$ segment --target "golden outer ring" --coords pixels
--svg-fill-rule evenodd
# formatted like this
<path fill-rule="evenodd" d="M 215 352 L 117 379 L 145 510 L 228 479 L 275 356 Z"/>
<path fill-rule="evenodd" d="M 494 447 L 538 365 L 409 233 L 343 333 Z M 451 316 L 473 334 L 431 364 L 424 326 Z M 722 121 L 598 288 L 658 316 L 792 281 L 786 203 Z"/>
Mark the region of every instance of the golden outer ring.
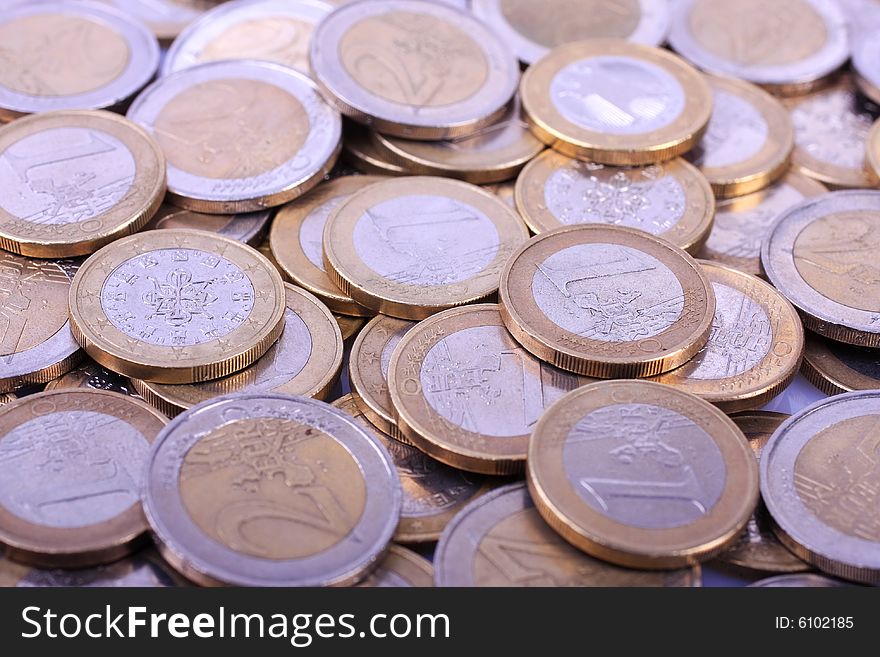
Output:
<path fill-rule="evenodd" d="M 136 232 L 146 225 L 161 205 L 166 189 L 166 159 L 158 144 L 145 130 L 127 119 L 111 112 L 99 110 L 61 110 L 26 116 L 0 128 L 0 154 L 19 140 L 43 131 L 59 128 L 77 127 L 97 130 L 111 135 L 126 146 L 134 159 L 136 168 L 135 178 L 125 196 L 111 208 L 86 221 L 44 226 L 21 220 L 0 207 L 0 248 L 21 255 L 42 258 L 59 258 L 88 255 L 119 238 Z M 43 236 L 35 233 L 41 227 L 48 231 Z"/>
<path fill-rule="evenodd" d="M 365 317 L 373 316 L 373 312 L 357 303 L 341 291 L 331 280 L 329 275 L 314 265 L 309 259 L 301 246 L 300 233 L 304 222 L 317 207 L 334 199 L 352 194 L 374 183 L 382 181 L 385 177 L 365 176 L 347 176 L 334 179 L 321 185 L 296 203 L 286 205 L 278 211 L 270 229 L 269 244 L 275 261 L 283 274 L 290 280 L 321 299 L 330 310 L 341 314 Z"/>
<path fill-rule="evenodd" d="M 521 345 L 537 357 L 565 370 L 596 378 L 626 378 L 651 376 L 668 371 L 685 363 L 704 347 L 710 335 L 715 309 L 715 297 L 709 280 L 698 264 L 685 252 L 665 241 L 634 229 L 599 225 L 581 225 L 549 231 L 531 239 L 509 258 L 503 273 L 499 292 L 500 310 L 505 326 Z M 559 327 L 544 316 L 531 296 L 531 283 L 535 265 L 559 250 L 571 246 L 592 243 L 623 244 L 649 253 L 669 267 L 682 283 L 685 301 L 681 316 L 670 328 L 656 336 L 636 343 L 608 343 L 581 337 Z"/>
<path fill-rule="evenodd" d="M 759 497 L 757 461 L 747 440 L 733 421 L 717 408 L 687 393 L 654 383 L 642 381 L 614 381 L 595 383 L 571 392 L 552 405 L 537 423 L 529 445 L 527 468 L 528 487 L 539 513 L 551 527 L 574 546 L 595 557 L 627 567 L 654 569 L 677 568 L 706 560 L 722 551 L 737 537 L 756 507 Z M 723 457 L 726 468 L 725 486 L 719 499 L 706 515 L 691 523 L 667 529 L 644 529 L 617 522 L 587 505 L 570 484 L 562 467 L 562 448 L 572 426 L 592 410 L 610 405 L 635 402 L 669 408 L 683 414 L 703 428 L 712 438 Z"/>
<path fill-rule="evenodd" d="M 356 193 L 335 209 L 326 223 L 323 240 L 325 266 L 332 281 L 356 302 L 376 312 L 404 319 L 423 319 L 441 310 L 483 300 L 496 293 L 499 274 L 507 257 L 528 237 L 528 231 L 517 213 L 495 195 L 468 183 L 438 177 L 408 177 L 374 184 Z M 477 209 L 491 221 L 498 233 L 498 248 L 492 261 L 478 273 L 456 284 L 427 286 L 407 285 L 379 275 L 367 266 L 358 255 L 353 240 L 354 226 L 367 210 L 377 204 L 396 197 L 419 194 L 445 196 Z"/>
<path fill-rule="evenodd" d="M 196 230 L 169 229 L 161 231 L 151 231 L 123 238 L 99 250 L 83 263 L 71 284 L 70 299 L 71 330 L 75 338 L 91 358 L 110 370 L 134 378 L 163 383 L 194 383 L 222 377 L 242 369 L 258 359 L 280 337 L 284 324 L 284 285 L 280 275 L 268 259 L 257 251 L 231 239 Z M 242 269 L 251 269 L 251 281 L 257 293 L 250 316 L 259 320 L 257 328 L 249 327 L 249 322 L 232 331 L 223 342 L 215 341 L 184 348 L 179 352 L 142 342 L 122 333 L 110 323 L 100 304 L 100 292 L 107 277 L 122 263 L 143 253 L 164 248 L 189 248 L 211 252 L 231 260 Z"/>
<path fill-rule="evenodd" d="M 293 386 L 293 379 L 279 386 L 265 391 L 270 393 L 296 395 L 323 400 L 329 395 L 341 371 L 344 348 L 343 339 L 338 324 L 332 314 L 318 298 L 304 290 L 285 283 L 285 308 L 299 315 L 311 333 L 320 329 L 321 335 L 312 334 L 312 352 L 305 366 L 296 376 L 298 386 Z M 149 403 L 169 417 L 173 417 L 197 404 L 215 397 L 236 392 L 249 392 L 249 370 L 259 365 L 259 359 L 247 368 L 223 378 L 208 382 L 216 386 L 215 391 L 202 391 L 198 384 L 171 385 L 132 379 L 132 384 L 137 392 Z M 315 351 L 326 351 L 317 358 Z M 327 339 L 331 333 L 333 339 Z"/>
<path fill-rule="evenodd" d="M 708 181 L 698 169 L 684 159 L 677 158 L 651 167 L 660 169 L 676 179 L 683 188 L 687 200 L 684 215 L 670 230 L 657 235 L 692 254 L 696 253 L 703 245 L 711 232 L 715 210 L 715 198 Z M 573 160 L 553 150 L 546 150 L 528 164 L 517 178 L 515 190 L 515 201 L 517 209 L 532 232 L 538 234 L 567 225 L 563 223 L 549 210 L 545 194 L 546 183 L 553 173 L 573 162 Z"/>
<path fill-rule="evenodd" d="M 81 349 L 77 350 L 63 359 L 46 367 L 34 371 L 27 374 L 22 375 L 0 380 L 0 392 L 10 392 L 28 385 L 46 383 L 50 383 L 71 371 L 83 358 L 85 354 Z"/>
<path fill-rule="evenodd" d="M 756 109 L 767 123 L 768 130 L 767 139 L 758 152 L 748 160 L 721 167 L 700 167 L 718 198 L 725 198 L 739 196 L 757 191 L 769 185 L 787 172 L 794 144 L 794 130 L 789 112 L 778 100 L 759 87 L 741 80 L 707 75 L 710 86 L 714 91 L 723 91 L 738 97 Z"/>
<path fill-rule="evenodd" d="M 712 284 L 721 284 L 740 292 L 762 307 L 772 326 L 772 340 L 767 353 L 756 365 L 745 372 L 732 376 L 718 379 L 702 380 L 688 378 L 694 367 L 690 362 L 651 380 L 672 386 L 696 396 L 715 405 L 727 413 L 760 408 L 789 385 L 799 371 L 804 351 L 804 331 L 799 315 L 789 301 L 773 287 L 762 280 L 729 267 L 706 261 L 698 261 Z"/>
<path fill-rule="evenodd" d="M 814 157 L 804 149 L 799 146 L 796 139 L 791 158 L 791 168 L 827 186 L 832 190 L 839 189 L 862 188 L 874 186 L 867 167 L 860 169 L 849 169 L 825 162 Z M 784 99 L 783 104 L 788 108 L 790 115 L 802 102 L 808 102 L 817 95 L 839 91 L 846 91 L 853 92 L 852 77 L 848 74 L 842 74 L 834 83 L 809 94 Z"/>
<path fill-rule="evenodd" d="M 415 326 L 415 322 L 379 315 L 368 322 L 359 334 L 352 346 L 349 356 L 349 379 L 352 390 L 356 394 L 354 400 L 363 415 L 379 430 L 404 443 L 412 443 L 398 430 L 386 378 L 382 375 L 381 364 L 381 354 L 393 335 L 401 329 Z"/>
<path fill-rule="evenodd" d="M 359 333 L 366 323 L 367 320 L 364 318 L 333 313 L 334 318 L 337 322 L 340 328 L 341 334 L 344 342 L 346 342 Z"/>
<path fill-rule="evenodd" d="M 641 165 L 659 162 L 674 158 L 692 149 L 702 137 L 707 127 L 712 111 L 712 96 L 710 88 L 704 77 L 676 55 L 661 49 L 614 39 L 593 39 L 561 45 L 530 67 L 522 77 L 520 89 L 524 115 L 532 130 L 541 141 L 569 157 L 615 165 Z M 608 134 L 586 129 L 567 120 L 555 107 L 549 95 L 549 89 L 554 76 L 565 66 L 575 61 L 602 55 L 618 55 L 646 61 L 662 68 L 681 84 L 687 105 L 680 115 L 668 125 L 648 133 L 629 135 Z"/>
<path fill-rule="evenodd" d="M 367 129 L 362 126 L 347 123 L 344 130 L 343 152 L 346 159 L 357 169 L 363 173 L 371 175 L 398 176 L 407 176 L 411 173 L 400 165 L 388 162 L 377 150 L 370 137 Z"/>
<path fill-rule="evenodd" d="M 880 120 L 876 120 L 868 135 L 866 142 L 866 168 L 869 179 L 875 187 L 880 185 Z"/>
<path fill-rule="evenodd" d="M 801 371 L 807 380 L 817 388 L 828 395 L 835 395 L 858 390 L 869 390 L 880 389 L 880 379 L 875 379 L 865 375 L 849 367 L 837 357 L 825 339 L 813 334 L 807 334 L 806 345 Z M 840 345 L 840 348 L 856 350 L 860 348 L 848 345 Z"/>
<path fill-rule="evenodd" d="M 45 568 L 64 567 L 86 567 L 111 562 L 132 553 L 147 540 L 146 533 L 149 528 L 140 503 L 139 500 L 125 510 L 108 520 L 83 527 L 61 528 L 33 524 L 13 514 L 0 505 L 0 542 L 6 545 L 7 555 L 16 561 Z M 152 443 L 168 419 L 141 400 L 115 392 L 86 389 L 67 389 L 45 392 L 19 399 L 3 407 L 3 425 L 17 420 L 26 421 L 40 415 L 55 412 L 59 404 L 67 402 L 69 410 L 89 410 L 114 416 L 133 423 L 148 442 Z M 135 414 L 140 416 L 136 421 Z"/>

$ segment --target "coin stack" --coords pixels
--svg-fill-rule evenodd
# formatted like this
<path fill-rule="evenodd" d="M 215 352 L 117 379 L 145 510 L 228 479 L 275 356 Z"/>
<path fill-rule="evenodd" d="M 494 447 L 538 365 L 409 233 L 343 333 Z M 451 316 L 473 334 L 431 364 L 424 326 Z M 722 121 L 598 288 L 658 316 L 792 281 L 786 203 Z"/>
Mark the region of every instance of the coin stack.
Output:
<path fill-rule="evenodd" d="M 613 5 L 599 0 L 442 0 L 10 1 L 1 3 L 0 132 L 0 585 L 483 586 L 700 586 L 724 575 L 762 587 L 880 584 L 880 271 L 872 258 L 880 243 L 880 49 L 872 35 L 880 10 L 827 0 L 647 0 Z"/>

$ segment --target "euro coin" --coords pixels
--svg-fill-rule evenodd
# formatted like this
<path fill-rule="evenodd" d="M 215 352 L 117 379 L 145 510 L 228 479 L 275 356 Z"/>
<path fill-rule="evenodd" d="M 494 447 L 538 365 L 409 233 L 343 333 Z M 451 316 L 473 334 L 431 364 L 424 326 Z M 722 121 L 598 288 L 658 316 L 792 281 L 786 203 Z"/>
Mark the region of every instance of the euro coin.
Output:
<path fill-rule="evenodd" d="M 810 333 L 807 337 L 802 372 L 809 382 L 827 394 L 832 395 L 859 390 L 873 390 L 880 389 L 880 350 L 864 348 L 845 344 L 826 339 Z"/>
<path fill-rule="evenodd" d="M 46 391 L 72 389 L 106 390 L 126 395 L 138 397 L 138 394 L 128 378 L 110 371 L 88 358 L 82 361 L 70 371 L 62 376 L 47 383 L 45 389 Z"/>
<path fill-rule="evenodd" d="M 361 587 L 433 587 L 434 571 L 432 563 L 416 553 L 402 546 L 392 545 L 375 571 L 357 585 Z"/>
<path fill-rule="evenodd" d="M 273 215 L 271 210 L 229 215 L 207 214 L 186 210 L 164 203 L 143 230 L 188 229 L 201 230 L 223 236 L 256 247 L 263 241 Z"/>

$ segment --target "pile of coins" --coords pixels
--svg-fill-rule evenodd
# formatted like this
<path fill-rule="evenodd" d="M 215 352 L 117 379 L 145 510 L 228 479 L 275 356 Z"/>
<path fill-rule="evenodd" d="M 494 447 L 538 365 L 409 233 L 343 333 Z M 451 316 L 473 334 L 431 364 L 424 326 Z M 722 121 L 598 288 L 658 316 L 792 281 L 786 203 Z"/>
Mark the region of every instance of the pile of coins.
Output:
<path fill-rule="evenodd" d="M 615 4 L 594 0 L 421 0 L 44 1 L 0 3 L 0 327 L 0 585 L 486 586 L 700 586 L 705 563 L 768 586 L 880 584 L 880 271 L 874 259 L 880 248 L 880 92 L 880 5 L 869 0 L 642 0 Z M 827 396 L 783 414 L 768 410 L 800 373 Z"/>

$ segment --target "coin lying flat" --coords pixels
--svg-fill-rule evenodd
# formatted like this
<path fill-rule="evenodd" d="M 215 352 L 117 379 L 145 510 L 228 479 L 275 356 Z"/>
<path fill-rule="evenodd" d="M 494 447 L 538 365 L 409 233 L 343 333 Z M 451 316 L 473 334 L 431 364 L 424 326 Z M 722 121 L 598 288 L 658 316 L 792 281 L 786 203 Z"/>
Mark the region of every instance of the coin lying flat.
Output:
<path fill-rule="evenodd" d="M 880 192 L 859 190 L 832 193 L 803 201 L 782 214 L 775 223 L 762 248 L 762 265 L 769 279 L 799 310 L 806 328 L 834 340 L 867 347 L 880 347 L 880 271 L 874 258 L 880 247 Z"/>
<path fill-rule="evenodd" d="M 762 275 L 760 256 L 761 246 L 776 218 L 783 212 L 805 198 L 823 194 L 828 191 L 822 184 L 794 171 L 789 171 L 783 178 L 764 189 L 744 196 L 717 201 L 714 222 L 707 240 L 698 254 L 700 258 L 721 263 L 753 275 Z"/>
<path fill-rule="evenodd" d="M 163 44 L 168 44 L 178 36 L 187 26 L 201 17 L 205 11 L 213 7 L 217 3 L 212 0 L 144 0 L 133 2 L 129 0 L 101 0 L 106 4 L 112 5 L 144 23 Z"/>
<path fill-rule="evenodd" d="M 368 129 L 356 124 L 350 123 L 345 126 L 343 145 L 344 158 L 358 171 L 371 175 L 402 176 L 411 175 L 403 166 L 389 162 L 378 150 L 372 138 Z"/>
<path fill-rule="evenodd" d="M 809 333 L 807 337 L 802 372 L 808 381 L 828 395 L 832 395 L 859 390 L 873 390 L 880 389 L 880 350 L 859 347 L 828 340 Z"/>
<path fill-rule="evenodd" d="M 0 543 L 7 545 L 7 556 L 14 560 L 44 567 L 81 567 L 113 561 L 131 552 L 140 543 L 147 528 L 140 501 L 144 467 L 151 444 L 166 422 L 164 417 L 141 401 L 116 393 L 92 390 L 56 390 L 26 397 L 4 407 L 0 423 Z"/>
<path fill-rule="evenodd" d="M 49 381 L 66 373 L 82 358 L 82 352 L 71 331 L 66 302 L 71 286 L 71 275 L 57 262 L 32 259 L 0 250 L 0 306 L 3 318 L 3 327 L 0 336 L 0 392 L 8 392 L 27 385 Z"/>
<path fill-rule="evenodd" d="M 384 179 L 376 176 L 344 176 L 330 181 L 321 185 L 305 197 L 280 209 L 272 225 L 269 241 L 275 259 L 284 274 L 298 285 L 316 295 L 334 312 L 358 316 L 373 316 L 373 312 L 357 303 L 347 295 L 330 279 L 323 262 L 322 245 L 324 228 L 331 213 L 354 193 Z"/>
<path fill-rule="evenodd" d="M 291 586 L 348 585 L 366 576 L 376 565 L 395 531 L 401 508 L 401 488 L 388 452 L 350 417 L 322 402 L 291 396 L 261 393 L 231 395 L 204 403 L 176 417 L 160 435 L 150 455 L 143 504 L 163 555 L 179 571 L 200 584 Z"/>
<path fill-rule="evenodd" d="M 516 340 L 533 354 L 566 370 L 602 378 L 621 378 L 659 374 L 685 363 L 706 344 L 711 330 L 716 302 L 710 283 L 695 260 L 667 242 L 630 228 L 587 225 L 555 229 L 533 238 L 508 260 L 499 291 L 503 321 Z"/>
<path fill-rule="evenodd" d="M 752 450 L 737 426 L 718 409 L 696 397 L 670 387 L 642 381 L 615 381 L 592 384 L 571 393 L 548 410 L 539 421 L 530 440 L 527 467 L 529 490 L 542 517 L 569 542 L 593 556 L 624 566 L 647 568 L 671 568 L 702 561 L 720 552 L 738 536 L 758 502 L 758 469 Z"/>
<path fill-rule="evenodd" d="M 855 73 L 854 80 L 859 89 L 864 95 L 875 103 L 880 104 L 880 54 L 880 46 L 873 32 L 865 32 L 854 44 L 852 54 L 852 65 Z"/>
<path fill-rule="evenodd" d="M 201 230 L 220 235 L 255 247 L 262 242 L 272 217 L 272 210 L 265 210 L 256 212 L 230 215 L 208 214 L 200 213 L 182 209 L 171 205 L 162 205 L 143 230 L 168 229 L 190 229 Z"/>
<path fill-rule="evenodd" d="M 683 0 L 674 4 L 669 41 L 674 50 L 704 70 L 737 78 L 761 85 L 779 95 L 793 95 L 806 92 L 822 83 L 826 77 L 845 63 L 849 55 L 848 30 L 846 18 L 834 0 L 779 0 L 769 3 L 758 0 L 743 0 L 733 3 L 722 0 Z"/>
<path fill-rule="evenodd" d="M 801 572 L 807 570 L 811 567 L 784 547 L 775 536 L 771 528 L 771 521 L 763 502 L 759 502 L 744 530 L 728 549 L 718 555 L 718 559 L 724 562 L 754 570 L 774 572 Z M 773 433 L 789 416 L 784 414 L 765 411 L 747 411 L 730 416 L 746 437 L 759 460 L 764 447 Z"/>
<path fill-rule="evenodd" d="M 538 233 L 566 225 L 597 223 L 630 227 L 661 237 L 689 252 L 699 249 L 711 230 L 715 205 L 712 190 L 704 176 L 692 165 L 682 159 L 641 167 L 612 166 L 572 159 L 552 150 L 547 150 L 528 164 L 517 179 L 516 190 L 517 208 L 532 231 Z"/>
<path fill-rule="evenodd" d="M 95 3 L 61 1 L 57 2 L 25 2 L 4 8 L 0 22 L 0 41 L 3 45 L 3 65 L 0 69 L 0 121 L 8 121 L 24 114 L 66 109 L 97 109 L 117 107 L 137 92 L 153 77 L 159 62 L 159 48 L 156 39 L 141 23 L 110 7 Z"/>
<path fill-rule="evenodd" d="M 378 567 L 363 581 L 357 585 L 361 587 L 434 587 L 434 570 L 431 562 L 412 551 L 400 546 L 392 545 Z"/>
<path fill-rule="evenodd" d="M 74 368 L 62 376 L 46 384 L 45 391 L 72 389 L 106 390 L 135 397 L 139 396 L 128 378 L 110 371 L 88 358 L 82 361 Z"/>
<path fill-rule="evenodd" d="M 781 541 L 799 557 L 829 573 L 847 579 L 875 585 L 880 583 L 880 507 L 877 503 L 878 462 L 876 457 L 880 438 L 880 390 L 848 393 L 822 400 L 805 408 L 780 426 L 764 449 L 761 461 L 761 490 L 763 498 L 774 521 L 774 530 Z"/>
<path fill-rule="evenodd" d="M 357 335 L 366 323 L 366 319 L 365 318 L 342 315 L 334 313 L 333 315 L 337 322 L 341 331 L 343 341 L 346 342 Z"/>
<path fill-rule="evenodd" d="M 288 66 L 308 75 L 308 52 L 313 28 L 333 7 L 319 0 L 239 0 L 227 2 L 204 14 L 201 19 L 188 27 L 172 45 L 162 65 L 162 76 L 196 65 L 212 61 L 245 59 L 268 61 Z"/>
<path fill-rule="evenodd" d="M 19 587 L 23 588 L 62 587 L 174 587 L 183 585 L 181 579 L 159 555 L 148 549 L 115 562 L 90 568 L 83 568 L 71 570 L 35 568 L 7 560 L 0 555 L 0 587 Z"/>
<path fill-rule="evenodd" d="M 356 394 L 348 394 L 332 404 L 350 415 L 369 433 L 385 446 L 391 456 L 400 479 L 403 495 L 400 521 L 394 536 L 395 541 L 403 543 L 418 543 L 436 541 L 448 523 L 460 509 L 473 499 L 491 489 L 492 482 L 480 476 L 458 470 L 440 463 L 414 447 L 399 442 L 374 427 L 362 412 Z"/>
<path fill-rule="evenodd" d="M 669 24 L 669 6 L 662 0 L 634 0 L 618 3 L 608 3 L 601 0 L 554 0 L 538 3 L 528 0 L 475 0 L 471 3 L 472 11 L 491 26 L 505 41 L 523 63 L 530 64 L 538 60 L 555 47 L 580 40 L 607 37 L 618 38 L 653 46 L 659 46 L 665 39 Z"/>
<path fill-rule="evenodd" d="M 70 289 L 71 328 L 77 341 L 95 361 L 116 372 L 135 378 L 164 383 L 192 383 L 218 378 L 243 369 L 264 354 L 280 335 L 284 327 L 284 286 L 278 271 L 257 251 L 228 239 L 197 230 L 162 230 L 146 232 L 118 240 L 90 257 L 79 270 Z"/>
<path fill-rule="evenodd" d="M 711 90 L 703 77 L 679 58 L 664 50 L 618 40 L 592 39 L 561 46 L 531 66 L 523 76 L 520 89 L 524 113 L 533 131 L 540 140 L 570 157 L 607 164 L 622 165 L 641 165 L 669 160 L 690 150 L 698 143 L 709 121 L 712 110 Z"/>
<path fill-rule="evenodd" d="M 758 278 L 718 264 L 702 261 L 701 265 L 712 285 L 716 302 L 715 315 L 709 339 L 703 349 L 683 365 L 652 380 L 676 387 L 712 403 L 728 413 L 759 408 L 784 390 L 798 373 L 804 350 L 804 331 L 797 312 L 787 299 L 774 288 Z"/>
<path fill-rule="evenodd" d="M 374 184 L 356 193 L 336 209 L 327 221 L 323 240 L 325 265 L 334 283 L 356 302 L 374 311 L 406 319 L 421 319 L 441 310 L 486 298 L 496 292 L 504 261 L 527 238 L 528 232 L 518 215 L 494 195 L 468 183 L 436 177 L 411 177 Z"/>
<path fill-rule="evenodd" d="M 165 159 L 157 143 L 137 126 L 116 114 L 100 111 L 58 111 L 22 118 L 0 129 L 0 187 L 5 190 L 0 200 L 0 248 L 33 257 L 56 258 L 86 255 L 122 236 L 135 232 L 143 227 L 159 207 L 165 192 Z"/>
<path fill-rule="evenodd" d="M 534 357 L 519 346 L 505 328 L 497 304 L 478 304 L 445 311 L 422 322 L 407 332 L 394 349 L 388 368 L 388 385 L 398 429 L 407 440 L 437 460 L 461 469 L 488 474 L 511 474 L 522 470 L 531 431 L 546 408 L 569 391 L 586 382 L 583 378 L 560 370 Z"/>
<path fill-rule="evenodd" d="M 849 77 L 844 75 L 837 83 L 827 88 L 802 96 L 787 101 L 795 131 L 795 146 L 792 156 L 792 168 L 831 187 L 842 188 L 856 188 L 873 186 L 865 166 L 867 138 L 874 119 L 871 108 L 859 99 Z"/>
<path fill-rule="evenodd" d="M 514 178 L 521 169 L 544 149 L 544 145 L 529 130 L 528 124 L 522 120 L 520 104 L 517 98 L 508 111 L 497 121 L 469 134 L 440 141 L 419 141 L 386 136 L 374 131 L 371 135 L 378 152 L 391 163 L 400 165 L 412 174 L 446 176 L 478 184 L 496 183 Z"/>
<path fill-rule="evenodd" d="M 716 195 L 721 198 L 739 196 L 760 190 L 781 177 L 787 171 L 794 144 L 794 132 L 788 111 L 782 104 L 768 93 L 750 83 L 711 75 L 708 79 L 713 95 L 713 111 L 707 130 L 699 144 L 688 156 L 708 179 Z"/>
<path fill-rule="evenodd" d="M 781 575 L 760 580 L 748 585 L 750 587 L 789 588 L 795 588 L 814 587 L 818 588 L 839 587 L 850 586 L 846 583 L 841 581 L 815 574 L 807 573 L 802 574 L 793 574 Z"/>
<path fill-rule="evenodd" d="M 545 523 L 534 506 L 525 485 L 518 483 L 496 489 L 471 503 L 449 524 L 438 545 L 435 556 L 435 579 L 437 586 L 511 586 L 628 587 L 701 586 L 700 566 L 673 571 L 646 571 L 632 570 L 594 559 L 569 545 Z"/>
<path fill-rule="evenodd" d="M 164 384 L 134 379 L 131 383 L 147 401 L 170 417 L 201 402 L 227 393 L 240 392 L 256 393 L 261 392 L 294 395 L 323 399 L 328 395 L 340 372 L 343 355 L 343 340 L 338 324 L 325 306 L 310 293 L 285 283 L 284 328 L 280 338 L 256 361 L 244 369 L 233 374 L 206 382 L 183 385 Z"/>
<path fill-rule="evenodd" d="M 431 4 L 414 0 L 376 0 L 349 3 L 337 9 L 316 27 L 311 44 L 310 67 L 321 88 L 343 114 L 388 135 L 421 139 L 444 139 L 472 132 L 499 119 L 513 96 L 519 80 L 519 69 L 516 60 L 501 40 L 481 22 L 468 13 L 442 4 Z"/>
<path fill-rule="evenodd" d="M 139 95 L 128 111 L 128 117 L 143 127 L 156 138 L 167 158 L 169 199 L 176 205 L 198 212 L 225 214 L 256 211 L 282 204 L 301 195 L 316 185 L 332 167 L 340 151 L 341 123 L 338 113 L 323 100 L 312 82 L 305 76 L 285 66 L 258 61 L 220 61 L 189 68 L 160 79 Z"/>
<path fill-rule="evenodd" d="M 387 382 L 388 369 L 393 351 L 403 337 L 416 323 L 379 314 L 365 326 L 352 346 L 349 358 L 349 377 L 352 390 L 357 393 L 356 401 L 363 414 L 381 431 L 403 442 L 408 440 L 398 430 Z"/>

